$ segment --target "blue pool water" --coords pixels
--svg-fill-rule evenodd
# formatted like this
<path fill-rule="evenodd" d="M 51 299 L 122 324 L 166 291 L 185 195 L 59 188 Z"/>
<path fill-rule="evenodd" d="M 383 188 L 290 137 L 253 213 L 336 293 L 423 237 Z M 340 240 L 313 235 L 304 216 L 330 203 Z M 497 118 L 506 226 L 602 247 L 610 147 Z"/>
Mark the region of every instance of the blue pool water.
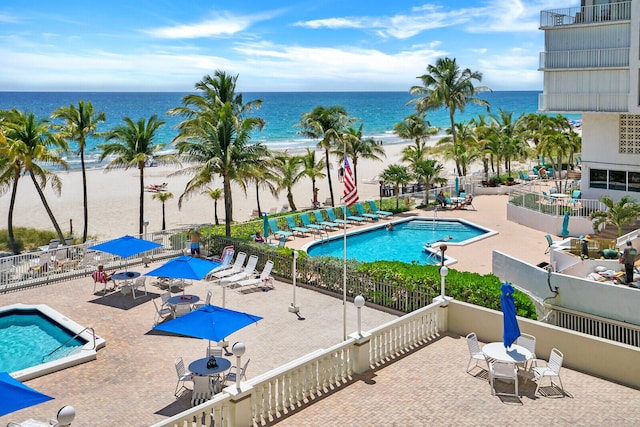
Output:
<path fill-rule="evenodd" d="M 383 260 L 394 260 L 409 263 L 414 262 L 433 265 L 440 264 L 440 257 L 437 251 L 423 251 L 425 244 L 432 243 L 445 239 L 448 244 L 465 244 L 473 239 L 493 232 L 468 223 L 456 220 L 435 220 L 427 218 L 414 218 L 407 221 L 395 222 L 393 231 L 389 231 L 382 225 L 374 229 L 365 230 L 347 236 L 347 258 L 367 262 Z M 340 237 L 313 244 L 306 250 L 310 256 L 324 256 L 343 257 L 343 238 Z"/>
<path fill-rule="evenodd" d="M 75 353 L 85 344 L 84 340 L 76 338 L 67 343 L 75 335 L 56 324 L 36 310 L 10 310 L 0 314 L 0 371 L 13 372 L 34 366 Z M 64 347 L 47 357 L 47 354 L 53 351 L 61 345 L 66 343 Z"/>

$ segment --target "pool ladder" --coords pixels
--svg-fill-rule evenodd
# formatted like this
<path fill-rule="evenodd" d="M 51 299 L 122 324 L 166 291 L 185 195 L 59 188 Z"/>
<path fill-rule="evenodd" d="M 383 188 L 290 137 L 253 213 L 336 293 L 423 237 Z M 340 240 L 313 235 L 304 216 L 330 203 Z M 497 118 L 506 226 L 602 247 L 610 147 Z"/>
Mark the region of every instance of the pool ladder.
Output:
<path fill-rule="evenodd" d="M 50 356 L 57 351 L 62 348 L 68 343 L 80 336 L 80 335 L 86 331 L 90 331 L 93 338 L 93 350 L 97 349 L 96 348 L 96 338 L 94 329 L 90 327 L 87 327 L 83 329 L 83 330 L 76 334 L 65 342 L 52 351 L 46 355 L 42 357 L 42 361 L 44 362 L 46 358 Z"/>

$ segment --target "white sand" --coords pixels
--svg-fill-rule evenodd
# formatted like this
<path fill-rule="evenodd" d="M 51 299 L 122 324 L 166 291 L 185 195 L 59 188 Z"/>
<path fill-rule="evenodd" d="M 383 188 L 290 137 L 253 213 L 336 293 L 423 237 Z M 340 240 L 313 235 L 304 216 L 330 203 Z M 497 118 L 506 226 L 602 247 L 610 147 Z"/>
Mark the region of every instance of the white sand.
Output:
<path fill-rule="evenodd" d="M 108 171 L 100 170 L 88 170 L 87 176 L 89 199 L 89 235 L 98 239 L 114 238 L 124 234 L 134 234 L 138 233 L 139 203 L 139 173 L 137 169 Z M 214 222 L 214 202 L 208 195 L 197 195 L 184 202 L 181 210 L 178 209 L 178 200 L 191 176 L 169 176 L 176 167 L 145 167 L 145 185 L 168 183 L 167 190 L 175 196 L 166 203 L 166 225 L 168 229 L 181 226 Z M 45 192 L 48 201 L 65 235 L 69 234 L 72 221 L 74 236 L 81 236 L 83 225 L 82 192 L 82 179 L 80 170 L 59 174 L 63 181 L 62 194 L 58 197 L 48 187 Z M 25 226 L 53 230 L 52 225 L 30 179 L 22 178 L 19 184 L 18 193 L 14 214 L 14 226 Z M 385 146 L 387 157 L 382 162 L 360 159 L 358 167 L 358 187 L 361 200 L 378 199 L 379 183 L 366 183 L 392 163 L 400 163 L 401 151 L 407 144 L 390 144 Z M 243 221 L 249 218 L 253 209 L 257 208 L 255 188 L 248 188 L 246 196 L 238 186 L 233 186 L 233 216 L 235 221 Z M 152 193 L 145 192 L 144 210 L 149 232 L 160 230 L 162 223 L 162 206 L 160 201 L 152 199 Z M 312 198 L 311 180 L 303 179 L 293 189 L 294 200 L 298 209 L 310 207 Z M 261 210 L 268 211 L 273 208 L 281 209 L 287 202 L 286 193 L 281 193 L 278 200 L 266 191 L 260 191 Z M 338 182 L 337 171 L 338 160 L 332 155 L 332 180 L 335 200 L 338 204 L 343 190 L 342 184 Z M 0 218 L 4 219 L 2 228 L 6 228 L 9 199 L 9 194 L 4 194 L 0 199 Z M 323 201 L 330 195 L 327 179 L 315 182 L 319 189 L 318 200 Z M 222 224 L 224 220 L 224 203 L 222 199 L 218 201 L 218 218 Z M 446 165 L 447 176 L 453 173 L 453 164 L 449 161 Z M 211 187 L 222 187 L 219 178 Z M 318 156 L 324 156 L 323 152 L 318 152 Z"/>

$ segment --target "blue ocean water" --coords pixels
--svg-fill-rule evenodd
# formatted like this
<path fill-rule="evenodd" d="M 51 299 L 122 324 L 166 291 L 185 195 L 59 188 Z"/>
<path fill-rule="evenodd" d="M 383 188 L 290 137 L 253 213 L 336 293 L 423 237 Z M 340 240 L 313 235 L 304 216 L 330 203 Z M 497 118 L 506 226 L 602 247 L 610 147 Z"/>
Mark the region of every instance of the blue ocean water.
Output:
<path fill-rule="evenodd" d="M 255 115 L 264 119 L 267 123 L 261 132 L 257 132 L 252 136 L 253 140 L 263 142 L 272 150 L 293 150 L 314 146 L 317 142 L 301 137 L 296 126 L 302 114 L 310 111 L 317 106 L 343 105 L 350 116 L 360 118 L 364 123 L 363 134 L 391 143 L 400 141 L 392 132 L 394 125 L 413 112 L 414 108 L 406 104 L 414 97 L 407 92 L 243 92 L 244 100 L 263 99 L 262 108 L 256 111 Z M 182 105 L 182 98 L 186 93 L 166 92 L 87 92 L 0 92 L 0 109 L 17 108 L 25 112 L 33 112 L 36 116 L 46 118 L 58 107 L 72 104 L 77 105 L 79 100 L 91 101 L 96 111 L 106 112 L 107 121 L 100 126 L 99 130 L 104 131 L 122 123 L 124 116 L 135 120 L 156 114 L 167 123 L 157 133 L 157 142 L 169 145 L 176 133 L 175 127 L 182 119 L 165 114 L 168 110 Z M 491 114 L 497 113 L 499 108 L 514 112 L 514 117 L 537 111 L 539 91 L 498 91 L 480 94 L 491 104 Z M 442 135 L 449 126 L 448 113 L 444 110 L 428 112 L 427 118 L 433 126 L 439 127 Z M 468 120 L 480 114 L 488 114 L 484 106 L 468 105 L 464 112 L 456 114 L 456 121 Z M 98 155 L 95 147 L 104 141 L 92 138 L 87 144 L 87 156 Z M 579 119 L 580 115 L 570 115 L 569 119 Z"/>

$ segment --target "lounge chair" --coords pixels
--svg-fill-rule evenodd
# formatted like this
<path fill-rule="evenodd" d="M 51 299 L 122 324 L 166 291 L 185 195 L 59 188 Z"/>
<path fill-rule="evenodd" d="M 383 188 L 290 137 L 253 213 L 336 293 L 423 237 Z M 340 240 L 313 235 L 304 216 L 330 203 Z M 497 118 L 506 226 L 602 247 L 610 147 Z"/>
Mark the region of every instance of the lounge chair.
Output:
<path fill-rule="evenodd" d="M 271 281 L 272 279 L 270 275 L 274 264 L 273 261 L 268 261 L 266 262 L 264 267 L 260 275 L 256 277 L 242 280 L 238 281 L 237 284 L 240 287 L 254 286 L 259 287 L 265 287 L 268 283 L 272 287 Z"/>
<path fill-rule="evenodd" d="M 333 208 L 330 208 L 325 210 L 325 214 L 326 213 L 329 220 L 335 223 L 345 225 L 349 225 L 351 221 L 344 219 L 337 219 L 333 210 Z"/>
<path fill-rule="evenodd" d="M 325 227 L 321 225 L 311 223 L 311 222 L 307 214 L 308 213 L 300 213 L 300 217 L 302 221 L 304 226 L 314 230 L 319 233 L 323 230 L 325 229 Z"/>
<path fill-rule="evenodd" d="M 325 221 L 324 217 L 322 216 L 322 212 L 318 210 L 317 210 L 313 212 L 316 220 L 316 223 L 320 225 L 324 226 L 328 228 L 338 228 L 338 224 L 335 222 Z"/>
<path fill-rule="evenodd" d="M 354 205 L 359 216 L 375 221 L 379 220 L 380 216 L 376 214 L 366 213 L 364 210 L 363 206 L 359 203 L 355 203 Z"/>
<path fill-rule="evenodd" d="M 348 207 L 344 206 L 343 209 L 344 209 L 343 213 L 345 218 L 350 221 L 361 222 L 367 221 L 366 220 L 366 218 L 361 216 L 357 216 L 351 215 L 351 214 Z"/>
<path fill-rule="evenodd" d="M 309 228 L 301 227 L 297 225 L 293 216 L 286 216 L 285 219 L 287 223 L 287 225 L 289 229 L 292 233 L 298 232 L 300 236 L 304 237 L 312 231 Z"/>
<path fill-rule="evenodd" d="M 218 280 L 225 277 L 241 272 L 243 268 L 244 263 L 246 259 L 247 255 L 245 252 L 239 252 L 234 263 L 231 267 L 212 273 L 208 273 L 212 280 Z"/>
<path fill-rule="evenodd" d="M 256 255 L 251 255 L 244 269 L 240 272 L 226 277 L 221 279 L 221 285 L 223 286 L 246 279 L 253 275 L 257 266 L 258 258 Z"/>
<path fill-rule="evenodd" d="M 556 242 L 553 242 L 552 237 L 549 235 L 551 234 L 546 234 L 545 237 L 547 241 L 548 245 L 547 250 L 546 248 L 545 254 L 549 253 L 551 249 L 551 246 Z"/>
<path fill-rule="evenodd" d="M 379 215 L 388 216 L 392 216 L 393 214 L 392 212 L 388 211 L 380 210 L 375 203 L 375 202 L 370 200 L 368 202 L 371 212 Z"/>
<path fill-rule="evenodd" d="M 277 223 L 277 221 L 273 218 L 269 218 L 268 221 L 269 228 L 271 232 L 273 235 L 282 237 L 287 238 L 290 236 L 293 237 L 293 232 L 284 231 L 279 229 Z"/>

